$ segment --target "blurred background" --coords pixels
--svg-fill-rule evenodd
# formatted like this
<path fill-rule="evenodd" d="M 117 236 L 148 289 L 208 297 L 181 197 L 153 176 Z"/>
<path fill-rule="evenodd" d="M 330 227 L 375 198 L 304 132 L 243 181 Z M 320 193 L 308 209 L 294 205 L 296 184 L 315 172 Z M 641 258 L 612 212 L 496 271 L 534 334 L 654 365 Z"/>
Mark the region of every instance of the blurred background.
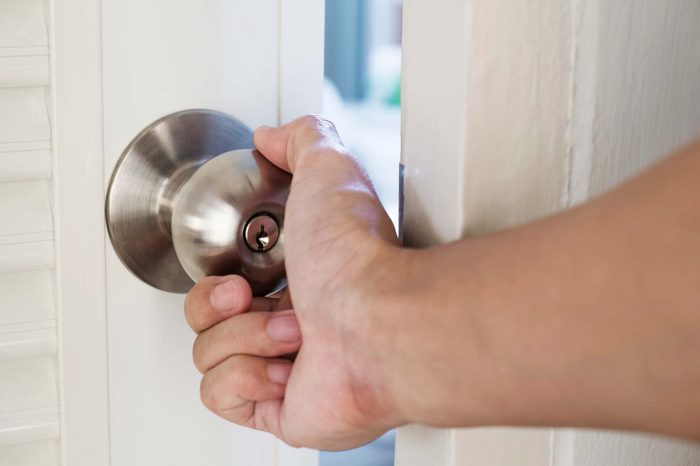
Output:
<path fill-rule="evenodd" d="M 381 200 L 396 226 L 398 225 L 399 189 L 399 169 L 401 145 L 401 48 L 402 0 L 326 0 L 325 67 L 324 114 L 335 123 L 344 142 L 366 167 Z M 392 466 L 394 462 L 395 433 L 392 431 L 365 447 L 339 453 L 321 452 L 320 466 Z"/>
<path fill-rule="evenodd" d="M 398 170 L 401 142 L 400 132 L 401 126 L 400 104 L 401 100 L 401 46 L 402 0 L 326 0 L 325 73 L 324 114 L 334 121 L 345 143 L 366 167 L 382 201 L 396 224 L 398 212 Z"/>

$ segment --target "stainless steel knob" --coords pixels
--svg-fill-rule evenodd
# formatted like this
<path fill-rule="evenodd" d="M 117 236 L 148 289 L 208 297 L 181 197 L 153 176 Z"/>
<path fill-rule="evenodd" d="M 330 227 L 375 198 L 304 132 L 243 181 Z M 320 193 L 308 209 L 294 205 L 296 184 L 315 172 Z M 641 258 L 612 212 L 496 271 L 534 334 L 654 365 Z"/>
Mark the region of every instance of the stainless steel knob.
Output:
<path fill-rule="evenodd" d="M 113 247 L 124 265 L 141 280 L 161 290 L 182 293 L 187 292 L 197 280 L 209 275 L 240 274 L 249 281 L 255 295 L 266 295 L 284 287 L 284 211 L 292 176 L 270 163 L 252 147 L 252 131 L 236 119 L 221 113 L 205 110 L 188 110 L 169 115 L 148 126 L 129 145 L 121 156 L 110 181 L 106 203 L 106 223 Z"/>

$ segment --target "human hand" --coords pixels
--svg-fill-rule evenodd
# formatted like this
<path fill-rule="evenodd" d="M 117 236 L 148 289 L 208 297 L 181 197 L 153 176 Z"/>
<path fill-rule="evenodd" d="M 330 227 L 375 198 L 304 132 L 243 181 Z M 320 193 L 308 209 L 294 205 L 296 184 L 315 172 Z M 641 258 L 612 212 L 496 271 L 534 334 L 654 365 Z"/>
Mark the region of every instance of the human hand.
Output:
<path fill-rule="evenodd" d="M 391 222 L 383 209 L 365 172 L 343 145 L 332 124 L 320 118 L 307 116 L 279 128 L 259 128 L 255 134 L 255 146 L 274 164 L 294 174 L 285 217 L 285 249 L 288 290 L 279 298 L 253 298 L 248 284 L 240 277 L 210 277 L 197 284 L 187 296 L 185 307 L 188 322 L 198 334 L 193 351 L 196 366 L 204 375 L 201 386 L 202 401 L 210 410 L 231 422 L 269 432 L 291 445 L 331 450 L 355 447 L 372 440 L 402 421 L 377 357 L 383 351 L 370 323 L 373 284 L 394 259 L 398 242 Z M 297 353 L 292 362 L 289 354 Z"/>

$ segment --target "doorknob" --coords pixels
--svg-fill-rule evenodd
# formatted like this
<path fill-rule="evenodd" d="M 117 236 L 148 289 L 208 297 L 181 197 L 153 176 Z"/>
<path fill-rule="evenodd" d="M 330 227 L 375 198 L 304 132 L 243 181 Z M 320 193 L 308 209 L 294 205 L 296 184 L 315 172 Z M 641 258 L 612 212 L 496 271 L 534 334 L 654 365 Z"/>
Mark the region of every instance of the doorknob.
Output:
<path fill-rule="evenodd" d="M 124 265 L 141 280 L 161 290 L 179 293 L 187 292 L 195 281 L 210 275 L 239 274 L 248 280 L 256 296 L 272 293 L 284 287 L 284 212 L 292 176 L 277 167 L 252 148 L 252 131 L 237 119 L 221 113 L 207 110 L 186 110 L 163 117 L 145 128 L 125 149 L 111 177 L 106 202 L 106 222 L 112 245 Z"/>

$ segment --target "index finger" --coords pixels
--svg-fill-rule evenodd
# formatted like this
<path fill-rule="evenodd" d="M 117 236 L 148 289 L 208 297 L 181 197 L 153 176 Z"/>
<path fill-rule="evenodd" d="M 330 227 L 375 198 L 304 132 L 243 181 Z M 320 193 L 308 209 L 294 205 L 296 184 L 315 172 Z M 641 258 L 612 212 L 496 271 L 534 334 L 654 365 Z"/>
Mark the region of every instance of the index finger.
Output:
<path fill-rule="evenodd" d="M 207 277 L 196 284 L 185 297 L 185 316 L 188 323 L 195 332 L 199 333 L 213 326 L 234 315 L 248 311 L 252 301 L 252 291 L 247 281 L 241 277 L 236 275 L 220 277 Z"/>

